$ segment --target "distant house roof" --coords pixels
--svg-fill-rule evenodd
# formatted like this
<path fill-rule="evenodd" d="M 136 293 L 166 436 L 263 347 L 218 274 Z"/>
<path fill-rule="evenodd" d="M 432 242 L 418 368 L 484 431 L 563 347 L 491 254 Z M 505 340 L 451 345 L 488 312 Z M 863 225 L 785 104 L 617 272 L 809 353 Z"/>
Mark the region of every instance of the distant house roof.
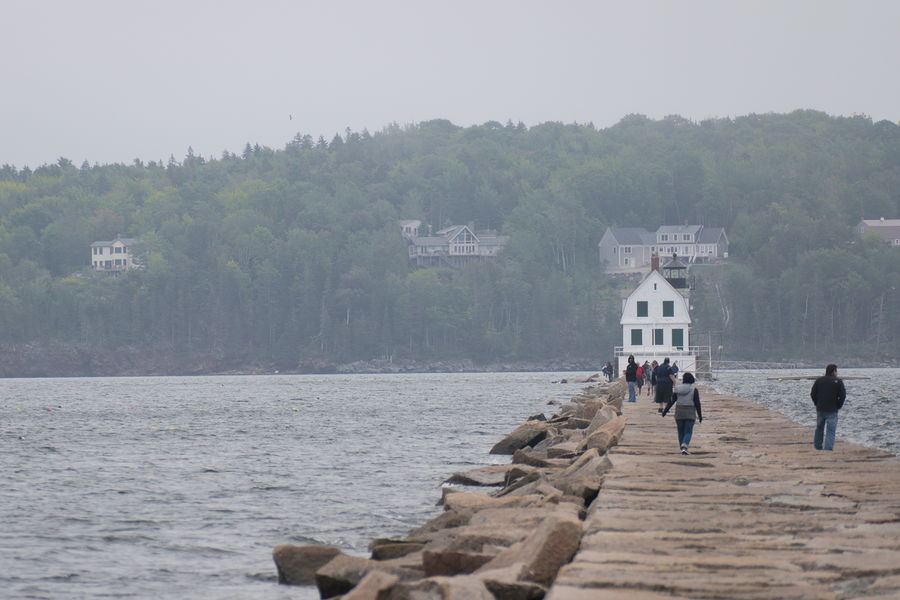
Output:
<path fill-rule="evenodd" d="M 477 237 L 481 245 L 489 246 L 490 245 L 495 245 L 504 246 L 508 241 L 510 236 L 501 235 L 497 232 L 492 230 L 485 230 L 477 232 Z"/>
<path fill-rule="evenodd" d="M 662 268 L 681 268 L 688 269 L 687 265 L 683 262 L 681 260 L 677 255 L 673 255 L 673 256 Z"/>
<path fill-rule="evenodd" d="M 724 228 L 716 227 L 703 227 L 697 240 L 698 243 L 703 243 L 708 244 L 713 243 L 717 243 L 721 237 L 725 236 L 725 232 Z"/>
<path fill-rule="evenodd" d="M 457 235 L 464 229 L 468 229 L 477 240 L 479 237 L 473 229 L 465 225 L 456 225 L 440 230 L 436 232 L 437 235 L 442 236 L 447 239 L 452 239 Z"/>
<path fill-rule="evenodd" d="M 865 219 L 860 222 L 859 229 L 860 233 L 864 233 L 868 232 L 875 233 L 889 242 L 900 238 L 900 219 L 888 219 L 866 220 Z"/>
<path fill-rule="evenodd" d="M 91 244 L 91 247 L 104 247 L 113 245 L 117 241 L 122 243 L 126 246 L 133 246 L 137 241 L 133 238 L 116 238 L 115 240 L 107 241 L 96 241 Z"/>
<path fill-rule="evenodd" d="M 651 243 L 655 243 L 655 235 L 641 228 L 622 227 L 624 228 L 610 228 L 611 233 L 620 245 L 641 245 Z"/>
<path fill-rule="evenodd" d="M 427 236 L 421 236 L 419 237 L 415 237 L 414 241 L 417 246 L 434 247 L 447 245 L 447 238 L 443 237 Z"/>
<path fill-rule="evenodd" d="M 672 233 L 695 234 L 701 229 L 701 225 L 663 225 L 658 228 L 657 233 L 663 234 Z"/>

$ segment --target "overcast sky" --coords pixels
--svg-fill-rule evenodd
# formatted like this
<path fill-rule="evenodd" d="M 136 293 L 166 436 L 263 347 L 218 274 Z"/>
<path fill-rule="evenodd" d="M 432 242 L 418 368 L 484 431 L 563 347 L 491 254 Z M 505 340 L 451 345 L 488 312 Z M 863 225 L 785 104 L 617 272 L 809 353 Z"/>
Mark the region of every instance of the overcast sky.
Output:
<path fill-rule="evenodd" d="M 330 138 L 346 130 L 378 132 L 390 123 L 408 124 L 441 117 L 464 127 L 489 121 L 589 123 L 608 128 L 629 113 L 641 113 L 655 119 L 675 113 L 693 120 L 810 108 L 836 115 L 864 114 L 875 120 L 900 121 L 900 1 L 896 0 L 570 0 L 401 0 L 329 1 L 283 0 L 0 0 L 3 29 L 0 41 L 0 164 L 35 167 L 65 157 L 77 164 L 182 159 L 190 145 L 198 155 L 219 157 L 225 149 L 239 154 L 247 141 L 280 149 L 299 132 Z"/>

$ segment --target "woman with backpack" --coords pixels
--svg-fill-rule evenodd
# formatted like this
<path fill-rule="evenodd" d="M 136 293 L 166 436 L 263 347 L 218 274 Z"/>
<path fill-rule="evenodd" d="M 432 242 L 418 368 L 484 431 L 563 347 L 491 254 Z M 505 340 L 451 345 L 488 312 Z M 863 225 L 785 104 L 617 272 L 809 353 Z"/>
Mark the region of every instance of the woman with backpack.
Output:
<path fill-rule="evenodd" d="M 683 455 L 690 455 L 689 448 L 695 421 L 702 422 L 702 415 L 699 392 L 695 386 L 695 377 L 689 372 L 683 372 L 682 383 L 675 386 L 671 398 L 660 415 L 665 416 L 671 407 L 675 404 L 675 418 L 680 449 Z"/>

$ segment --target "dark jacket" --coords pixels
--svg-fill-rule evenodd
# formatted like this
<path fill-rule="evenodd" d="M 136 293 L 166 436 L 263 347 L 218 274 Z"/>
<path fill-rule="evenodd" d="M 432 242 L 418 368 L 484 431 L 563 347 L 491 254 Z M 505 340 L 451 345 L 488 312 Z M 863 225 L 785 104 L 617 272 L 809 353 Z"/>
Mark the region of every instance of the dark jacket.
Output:
<path fill-rule="evenodd" d="M 638 366 L 635 362 L 631 362 L 626 366 L 625 373 L 625 379 L 629 382 L 637 380 L 636 374 Z"/>
<path fill-rule="evenodd" d="M 810 396 L 818 412 L 835 412 L 841 409 L 844 403 L 846 396 L 846 391 L 842 380 L 829 374 L 816 379 L 811 389 Z"/>
<path fill-rule="evenodd" d="M 661 380 L 672 383 L 671 377 L 670 377 L 673 373 L 670 365 L 663 363 L 656 367 L 654 374 L 657 379 L 657 384 Z"/>

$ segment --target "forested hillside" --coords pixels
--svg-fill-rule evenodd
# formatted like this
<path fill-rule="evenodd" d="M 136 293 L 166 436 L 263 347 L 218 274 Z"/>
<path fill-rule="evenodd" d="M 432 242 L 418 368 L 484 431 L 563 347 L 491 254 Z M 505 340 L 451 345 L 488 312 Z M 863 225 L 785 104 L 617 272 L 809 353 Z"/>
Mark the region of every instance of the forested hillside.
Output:
<path fill-rule="evenodd" d="M 900 249 L 854 234 L 860 218 L 900 218 L 900 126 L 863 117 L 837 118 L 811 111 L 692 122 L 674 116 L 657 121 L 634 115 L 603 131 L 588 125 L 490 123 L 465 129 L 440 120 L 373 133 L 348 131 L 330 141 L 299 135 L 280 150 L 248 145 L 240 156 L 170 158 L 167 162 L 76 166 L 66 159 L 32 170 L 5 166 L 0 173 L 0 342 L 5 350 L 4 374 L 55 373 L 52 364 L 36 370 L 25 363 L 77 355 L 86 373 L 219 370 L 261 367 L 286 370 L 380 358 L 429 360 L 469 358 L 479 364 L 574 357 L 605 361 L 619 341 L 620 281 L 604 276 L 596 247 L 607 226 L 655 227 L 686 222 L 725 227 L 731 243 L 729 265 L 696 269 L 693 341 L 721 346 L 723 357 L 753 360 L 788 358 L 896 361 L 900 355 Z M 512 237 L 498 259 L 462 269 L 410 269 L 398 219 L 419 219 L 433 228 L 472 222 Z M 119 235 L 136 239 L 143 268 L 113 278 L 90 270 L 90 243 Z"/>

